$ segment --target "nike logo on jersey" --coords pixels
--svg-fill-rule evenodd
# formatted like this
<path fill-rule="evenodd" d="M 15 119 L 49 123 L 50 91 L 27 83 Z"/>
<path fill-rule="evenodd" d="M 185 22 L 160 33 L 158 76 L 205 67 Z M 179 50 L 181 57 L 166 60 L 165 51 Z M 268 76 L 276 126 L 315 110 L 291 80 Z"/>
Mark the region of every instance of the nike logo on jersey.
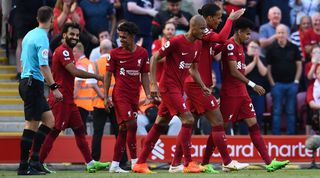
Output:
<path fill-rule="evenodd" d="M 189 54 L 187 53 L 182 52 L 181 54 L 184 55 L 182 56 Z"/>
<path fill-rule="evenodd" d="M 233 116 L 233 114 L 229 115 L 229 120 L 231 120 Z"/>

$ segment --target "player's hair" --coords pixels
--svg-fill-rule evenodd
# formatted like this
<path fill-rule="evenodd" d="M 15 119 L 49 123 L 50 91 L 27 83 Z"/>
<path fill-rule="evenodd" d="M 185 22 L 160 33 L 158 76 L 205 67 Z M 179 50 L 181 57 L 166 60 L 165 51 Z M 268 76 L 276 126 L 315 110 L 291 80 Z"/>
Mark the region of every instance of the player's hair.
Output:
<path fill-rule="evenodd" d="M 65 33 L 67 33 L 69 28 L 78 29 L 80 32 L 80 27 L 78 23 L 70 22 L 72 23 L 65 23 L 62 30 L 62 34 Z"/>
<path fill-rule="evenodd" d="M 248 19 L 243 17 L 241 17 L 233 23 L 233 26 L 235 31 L 240 30 L 244 30 L 248 28 L 250 29 L 254 29 L 254 23 Z"/>
<path fill-rule="evenodd" d="M 203 5 L 201 9 L 198 9 L 198 13 L 204 17 L 212 16 L 216 15 L 217 12 L 221 10 L 220 7 L 215 4 L 207 4 Z"/>
<path fill-rule="evenodd" d="M 126 21 L 127 22 L 124 22 L 120 24 L 119 25 L 117 29 L 119 31 L 126 32 L 130 34 L 130 35 L 134 35 L 138 33 L 138 28 L 136 24 L 135 23 Z"/>
<path fill-rule="evenodd" d="M 49 19 L 50 21 L 53 15 L 53 11 L 51 7 L 47 6 L 43 6 L 39 8 L 37 12 L 37 18 L 40 23 L 45 23 L 49 21 Z"/>

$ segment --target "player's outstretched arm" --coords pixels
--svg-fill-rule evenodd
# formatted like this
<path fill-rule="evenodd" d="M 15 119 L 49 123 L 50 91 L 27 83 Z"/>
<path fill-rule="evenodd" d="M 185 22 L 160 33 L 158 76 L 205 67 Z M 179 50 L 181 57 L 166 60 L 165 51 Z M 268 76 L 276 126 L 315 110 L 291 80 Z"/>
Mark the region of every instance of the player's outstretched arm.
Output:
<path fill-rule="evenodd" d="M 83 78 L 94 78 L 100 81 L 103 81 L 103 76 L 92 73 L 89 73 L 85 71 L 78 69 L 77 69 L 73 63 L 70 63 L 65 66 L 66 70 L 74 76 L 76 77 Z"/>

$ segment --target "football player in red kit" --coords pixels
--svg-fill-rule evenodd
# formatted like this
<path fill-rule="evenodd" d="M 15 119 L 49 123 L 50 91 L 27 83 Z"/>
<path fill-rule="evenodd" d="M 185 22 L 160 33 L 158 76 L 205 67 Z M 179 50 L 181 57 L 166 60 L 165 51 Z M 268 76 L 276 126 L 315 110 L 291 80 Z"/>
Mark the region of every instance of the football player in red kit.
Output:
<path fill-rule="evenodd" d="M 264 88 L 247 79 L 244 74 L 245 70 L 245 55 L 242 44 L 250 38 L 251 29 L 255 26 L 252 22 L 245 18 L 241 18 L 234 22 L 234 28 L 235 32 L 233 37 L 228 40 L 224 45 L 222 49 L 222 77 L 223 79 L 220 93 L 221 101 L 220 109 L 225 122 L 235 122 L 243 120 L 248 126 L 251 139 L 254 145 L 260 154 L 260 155 L 265 162 L 267 171 L 275 171 L 284 167 L 290 162 L 288 161 L 283 161 L 271 160 L 267 148 L 261 135 L 254 108 L 246 88 L 246 85 L 252 87 L 254 91 L 261 95 L 265 94 Z"/>
<path fill-rule="evenodd" d="M 137 162 L 136 140 L 137 124 L 136 120 L 137 116 L 141 84 L 141 82 L 147 97 L 147 103 L 151 100 L 149 85 L 149 63 L 147 50 L 135 44 L 135 36 L 138 31 L 138 27 L 133 22 L 124 22 L 118 26 L 117 31 L 120 39 L 121 47 L 111 50 L 107 63 L 107 69 L 105 80 L 105 101 L 106 109 L 114 104 L 117 121 L 119 125 L 119 131 L 114 149 L 113 161 L 112 161 L 109 172 L 122 173 L 127 173 L 128 171 L 124 170 L 119 167 L 119 163 L 125 150 L 127 142 L 131 158 L 131 164 L 133 165 Z M 112 104 L 108 95 L 112 74 L 115 78 L 115 83 L 112 95 Z"/>
<path fill-rule="evenodd" d="M 183 88 L 184 82 L 189 73 L 200 86 L 202 90 L 200 94 L 207 95 L 211 94 L 211 90 L 205 86 L 201 79 L 198 69 L 197 64 L 198 63 L 201 49 L 201 40 L 206 29 L 206 20 L 201 16 L 196 14 L 190 21 L 190 26 L 189 31 L 185 34 L 175 36 L 165 43 L 163 47 L 152 57 L 150 69 L 151 91 L 151 96 L 157 99 L 160 93 L 162 102 L 159 107 L 158 116 L 152 128 L 145 139 L 143 149 L 136 164 L 133 166 L 133 172 L 142 173 L 152 173 L 149 169 L 146 163 L 147 158 L 163 131 L 170 121 L 173 115 L 179 116 L 182 122 L 182 127 L 177 138 L 177 145 L 181 145 L 183 154 L 185 159 L 184 172 L 201 172 L 204 168 L 191 161 L 192 160 L 190 151 L 192 130 L 194 119 L 191 113 L 187 107 L 186 103 L 183 97 L 184 92 Z M 166 60 L 164 64 L 164 69 L 160 81 L 159 90 L 156 79 L 156 70 L 157 62 L 164 57 L 166 57 Z"/>

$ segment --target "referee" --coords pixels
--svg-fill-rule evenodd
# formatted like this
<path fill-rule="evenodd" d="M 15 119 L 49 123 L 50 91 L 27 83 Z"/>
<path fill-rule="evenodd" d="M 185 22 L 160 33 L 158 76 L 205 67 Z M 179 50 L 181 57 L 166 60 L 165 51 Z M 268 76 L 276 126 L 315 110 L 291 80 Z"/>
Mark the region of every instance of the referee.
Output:
<path fill-rule="evenodd" d="M 21 54 L 22 69 L 21 80 L 19 84 L 19 92 L 21 97 L 24 102 L 25 125 L 20 144 L 20 164 L 18 170 L 18 175 L 42 175 L 47 173 L 39 161 L 39 151 L 46 136 L 50 132 L 54 125 L 54 117 L 44 96 L 44 78 L 47 82 L 51 89 L 57 102 L 61 101 L 63 97 L 53 79 L 50 68 L 48 65 L 49 41 L 47 35 L 48 32 L 52 26 L 53 16 L 53 12 L 51 8 L 43 5 L 37 12 L 37 19 L 39 26 L 27 33 L 22 42 L 22 56 Z M 29 161 L 29 153 L 32 146 L 32 155 Z M 43 123 L 39 126 L 40 121 Z"/>

